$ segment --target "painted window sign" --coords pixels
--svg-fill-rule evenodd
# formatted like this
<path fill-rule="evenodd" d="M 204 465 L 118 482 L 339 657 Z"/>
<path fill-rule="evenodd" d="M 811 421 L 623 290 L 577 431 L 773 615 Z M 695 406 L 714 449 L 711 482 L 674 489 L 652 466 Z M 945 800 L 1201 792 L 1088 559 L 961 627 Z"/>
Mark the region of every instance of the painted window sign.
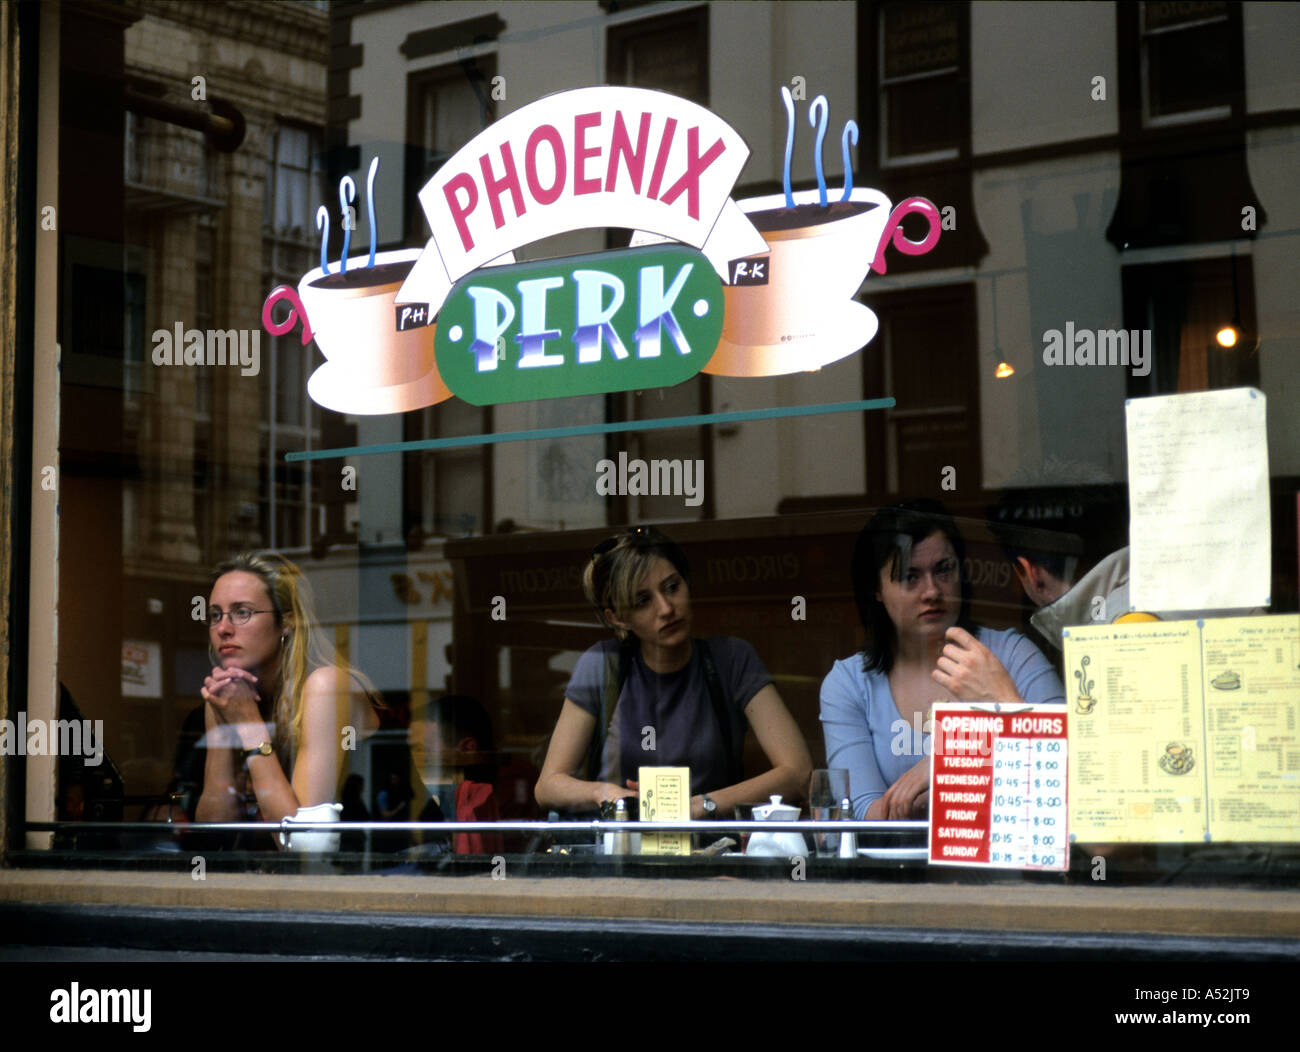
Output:
<path fill-rule="evenodd" d="M 457 396 L 477 405 L 676 385 L 698 373 L 717 345 L 723 322 L 723 292 L 720 280 L 702 253 L 682 246 L 665 245 L 520 265 L 484 268 L 459 282 L 443 304 L 436 328 L 436 360 L 442 379 Z"/>
<path fill-rule="evenodd" d="M 404 413 L 456 395 L 477 405 L 674 385 L 702 371 L 736 377 L 779 375 L 818 368 L 853 353 L 874 338 L 879 324 L 873 312 L 853 298 L 869 271 L 886 272 L 885 248 L 915 255 L 929 251 L 940 237 L 939 210 L 922 197 L 894 205 L 880 191 L 853 186 L 849 150 L 858 133 L 852 120 L 843 129 L 844 187 L 828 192 L 821 160 L 829 106 L 819 95 L 806 111 L 815 135 L 816 190 L 791 192 L 790 167 L 797 122 L 789 89 L 781 89 L 788 117 L 783 194 L 735 201 L 730 195 L 750 152 L 736 131 L 710 111 L 664 92 L 624 87 L 592 87 L 553 94 L 503 117 L 460 149 L 418 194 L 433 234 L 424 248 L 375 253 L 373 199 L 377 161 L 371 163 L 366 188 L 372 235 L 368 253 L 348 259 L 350 228 L 345 225 L 343 255 L 333 266 L 327 260 L 328 210 L 320 208 L 321 262 L 293 288 L 275 288 L 264 305 L 263 323 L 275 335 L 302 325 L 304 343 L 314 337 L 327 360 L 307 383 L 312 400 L 335 411 L 364 414 Z M 601 227 L 634 228 L 633 249 L 515 265 L 514 250 L 559 233 Z M 920 242 L 905 237 L 900 221 L 912 211 L 926 216 L 929 230 Z M 347 214 L 357 193 L 351 177 L 339 187 L 339 207 Z M 291 310 L 277 322 L 273 308 L 283 301 Z"/>

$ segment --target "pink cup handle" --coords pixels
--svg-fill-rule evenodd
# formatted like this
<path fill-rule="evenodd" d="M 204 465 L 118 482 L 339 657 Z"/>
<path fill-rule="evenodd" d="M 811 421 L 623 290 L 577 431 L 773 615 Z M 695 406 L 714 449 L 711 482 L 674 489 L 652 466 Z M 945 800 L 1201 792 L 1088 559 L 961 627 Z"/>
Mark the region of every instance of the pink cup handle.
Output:
<path fill-rule="evenodd" d="M 264 304 L 262 315 L 263 327 L 273 335 L 283 335 L 292 331 L 301 318 L 303 327 L 302 343 L 305 347 L 314 337 L 305 308 L 295 290 L 291 286 L 281 285 L 274 289 L 268 296 Z M 291 306 L 285 321 L 276 323 L 273 318 L 272 307 L 281 300 L 286 300 Z"/>
<path fill-rule="evenodd" d="M 910 197 L 894 208 L 888 219 L 870 269 L 882 275 L 886 273 L 885 250 L 892 241 L 895 248 L 907 255 L 921 255 L 931 250 L 938 242 L 941 228 L 939 211 L 930 200 L 920 197 Z M 918 212 L 927 218 L 929 225 L 927 234 L 922 241 L 913 241 L 906 237 L 901 226 L 902 218 L 910 212 Z"/>

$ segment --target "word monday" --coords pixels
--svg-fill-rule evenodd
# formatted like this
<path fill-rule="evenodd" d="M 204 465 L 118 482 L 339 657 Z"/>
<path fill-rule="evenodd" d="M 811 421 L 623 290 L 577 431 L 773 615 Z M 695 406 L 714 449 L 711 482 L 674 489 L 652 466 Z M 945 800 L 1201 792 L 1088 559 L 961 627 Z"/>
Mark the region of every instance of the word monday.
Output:
<path fill-rule="evenodd" d="M 1044 333 L 1043 361 L 1045 365 L 1111 365 L 1132 366 L 1133 376 L 1147 376 L 1151 368 L 1151 330 L 1141 330 L 1075 330 L 1073 322 L 1067 322 L 1064 334 L 1059 330 L 1051 328 Z"/>

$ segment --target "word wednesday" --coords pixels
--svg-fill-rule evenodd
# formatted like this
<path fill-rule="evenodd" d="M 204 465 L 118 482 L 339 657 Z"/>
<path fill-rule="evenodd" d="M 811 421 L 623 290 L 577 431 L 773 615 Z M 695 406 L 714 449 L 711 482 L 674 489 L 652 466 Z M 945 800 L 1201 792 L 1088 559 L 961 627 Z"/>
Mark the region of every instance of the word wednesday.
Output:
<path fill-rule="evenodd" d="M 698 507 L 703 501 L 704 461 L 657 460 L 628 459 L 626 452 L 619 452 L 618 463 L 605 458 L 597 463 L 596 491 L 599 496 L 622 495 L 670 495 L 685 496 L 685 506 Z"/>
<path fill-rule="evenodd" d="M 84 756 L 86 766 L 98 766 L 102 763 L 104 751 L 103 720 L 61 720 L 47 721 L 39 718 L 28 721 L 26 711 L 19 711 L 17 722 L 0 718 L 0 755 L 37 756 Z"/>
<path fill-rule="evenodd" d="M 73 981 L 69 990 L 55 989 L 51 994 L 50 1020 L 56 1023 L 131 1023 L 134 1032 L 148 1032 L 151 1027 L 151 990 L 101 990 L 91 989 L 81 990 L 78 983 Z"/>
<path fill-rule="evenodd" d="M 154 330 L 151 337 L 153 344 L 152 361 L 156 366 L 171 365 L 229 365 L 241 367 L 241 376 L 256 376 L 260 370 L 260 330 L 211 330 L 185 329 L 181 322 L 176 322 L 174 331 L 163 329 Z"/>
<path fill-rule="evenodd" d="M 1151 368 L 1151 330 L 1075 330 L 1073 322 L 1067 322 L 1064 334 L 1058 329 L 1050 329 L 1044 332 L 1043 361 L 1045 365 L 1111 365 L 1132 366 L 1134 376 L 1147 376 Z"/>

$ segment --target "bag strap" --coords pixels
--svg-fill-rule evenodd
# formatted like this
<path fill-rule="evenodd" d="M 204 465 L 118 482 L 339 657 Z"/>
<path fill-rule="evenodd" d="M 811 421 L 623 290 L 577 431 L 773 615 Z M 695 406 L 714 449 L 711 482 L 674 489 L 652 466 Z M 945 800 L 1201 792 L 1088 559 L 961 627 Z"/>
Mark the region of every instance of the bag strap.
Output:
<path fill-rule="evenodd" d="M 707 641 L 702 638 L 694 641 L 701 659 L 703 672 L 715 717 L 719 725 L 720 737 L 725 753 L 728 785 L 734 785 L 743 780 L 743 757 L 734 746 L 733 724 L 726 706 L 722 684 Z"/>
<path fill-rule="evenodd" d="M 601 706 L 595 734 L 589 747 L 587 759 L 587 781 L 601 781 L 607 744 L 617 738 L 617 729 L 614 725 L 615 714 L 623 686 L 631 672 L 632 646 L 624 641 L 616 648 L 606 653 Z"/>

